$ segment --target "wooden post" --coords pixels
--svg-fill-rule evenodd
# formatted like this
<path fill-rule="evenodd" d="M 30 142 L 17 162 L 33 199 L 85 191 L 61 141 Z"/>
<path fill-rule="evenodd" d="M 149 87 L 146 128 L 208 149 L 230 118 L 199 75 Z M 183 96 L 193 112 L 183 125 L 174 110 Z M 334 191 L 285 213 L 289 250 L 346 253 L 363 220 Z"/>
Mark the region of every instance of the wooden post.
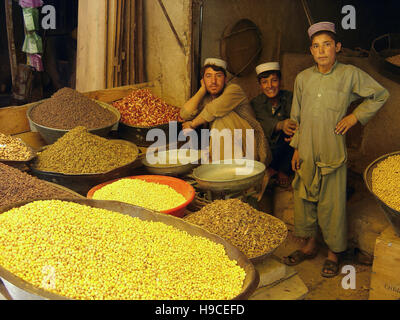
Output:
<path fill-rule="evenodd" d="M 78 16 L 78 28 L 77 57 L 76 89 L 82 92 L 102 89 L 106 88 L 106 71 L 107 63 L 106 59 L 107 37 L 107 0 L 86 0 L 79 1 Z"/>
<path fill-rule="evenodd" d="M 8 46 L 10 65 L 11 69 L 12 85 L 14 88 L 16 79 L 18 65 L 17 67 L 16 49 L 15 51 L 14 33 L 12 15 L 12 0 L 7 0 L 4 2 L 5 4 L 6 26 L 7 30 L 8 42 Z"/>

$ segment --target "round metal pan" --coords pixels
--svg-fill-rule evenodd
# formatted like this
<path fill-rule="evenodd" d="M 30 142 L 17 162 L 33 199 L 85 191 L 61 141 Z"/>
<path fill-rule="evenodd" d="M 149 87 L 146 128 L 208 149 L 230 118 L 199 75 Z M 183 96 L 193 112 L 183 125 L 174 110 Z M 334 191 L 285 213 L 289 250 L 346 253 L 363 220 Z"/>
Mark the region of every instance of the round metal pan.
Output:
<path fill-rule="evenodd" d="M 234 160 L 225 160 L 218 162 L 213 162 L 209 164 L 204 164 L 193 170 L 193 176 L 197 183 L 200 189 L 213 191 L 214 192 L 234 192 L 246 190 L 260 183 L 263 178 L 266 168 L 264 164 L 260 162 L 252 160 L 232 159 Z"/>
<path fill-rule="evenodd" d="M 189 149 L 174 149 L 176 150 L 161 151 L 154 153 L 154 157 L 159 158 L 161 163 L 150 163 L 150 155 L 142 160 L 143 164 L 146 168 L 149 173 L 159 175 L 180 176 L 185 175 L 190 172 L 196 167 L 200 165 L 201 157 L 201 151 L 197 150 Z M 185 154 L 181 154 L 185 151 Z"/>
<path fill-rule="evenodd" d="M 57 172 L 42 171 L 35 168 L 33 163 L 30 163 L 30 173 L 35 176 L 41 179 L 61 185 L 78 193 L 85 196 L 92 187 L 107 181 L 116 179 L 134 174 L 134 169 L 143 165 L 141 160 L 144 154 L 141 154 L 133 161 L 125 165 L 103 173 L 83 174 L 72 174 Z M 128 144 L 136 149 L 138 154 L 139 152 L 136 145 L 128 141 L 122 140 L 111 140 L 119 143 Z"/>
<path fill-rule="evenodd" d="M 394 64 L 388 61 L 387 58 L 393 56 L 400 54 L 400 33 L 392 33 L 383 35 L 373 40 L 369 56 L 369 60 L 377 69 L 377 71 L 386 77 L 399 83 L 400 83 L 400 66 Z"/>
<path fill-rule="evenodd" d="M 259 275 L 253 264 L 248 260 L 246 256 L 235 247 L 227 241 L 218 236 L 207 231 L 195 225 L 178 218 L 172 216 L 159 213 L 135 206 L 120 202 L 114 201 L 108 201 L 84 199 L 63 199 L 65 200 L 97 208 L 101 208 L 139 218 L 146 221 L 152 221 L 161 222 L 187 232 L 187 234 L 204 237 L 212 241 L 223 245 L 229 258 L 236 261 L 245 271 L 246 275 L 241 293 L 234 298 L 234 300 L 243 300 L 249 298 L 256 289 L 259 282 Z M 54 299 L 58 300 L 67 298 L 37 287 L 36 287 L 22 279 L 0 266 L 0 277 L 8 283 L 12 285 L 13 289 L 17 289 L 18 293 L 24 295 L 28 294 L 31 299 Z M 0 214 L 5 212 L 15 207 L 20 207 L 31 201 L 26 201 L 0 209 Z"/>
<path fill-rule="evenodd" d="M 400 236 L 400 212 L 394 209 L 389 206 L 380 198 L 375 193 L 372 188 L 372 175 L 373 171 L 377 166 L 381 162 L 388 158 L 388 157 L 396 155 L 400 155 L 400 151 L 386 154 L 373 161 L 365 170 L 363 175 L 365 184 L 370 192 L 374 197 L 379 204 L 382 209 L 385 216 L 388 221 L 392 226 L 397 235 Z"/>
<path fill-rule="evenodd" d="M 154 144 L 156 141 L 146 140 L 147 135 L 151 130 L 156 129 L 161 130 L 164 134 L 166 139 L 164 144 L 169 145 L 170 136 L 176 129 L 176 133 L 177 137 L 182 128 L 182 122 L 172 121 L 171 122 L 154 126 L 138 126 L 130 125 L 120 121 L 118 127 L 118 135 L 122 138 L 126 140 L 130 141 L 141 147 L 148 147 Z M 157 141 L 157 143 L 162 145 L 161 141 Z M 172 123 L 176 122 L 176 126 Z"/>

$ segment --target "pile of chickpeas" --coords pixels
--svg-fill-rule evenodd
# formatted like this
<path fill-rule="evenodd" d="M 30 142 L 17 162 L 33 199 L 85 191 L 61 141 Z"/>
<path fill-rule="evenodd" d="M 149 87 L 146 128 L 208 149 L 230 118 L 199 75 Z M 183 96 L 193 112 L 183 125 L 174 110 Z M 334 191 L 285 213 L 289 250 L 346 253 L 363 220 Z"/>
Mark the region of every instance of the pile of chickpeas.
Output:
<path fill-rule="evenodd" d="M 72 202 L 56 200 L 45 200 L 32 202 L 4 213 L 0 215 L 0 265 L 17 276 L 38 287 L 72 299 L 196 299 L 232 299 L 241 292 L 246 272 L 235 261 L 228 258 L 224 246 L 202 237 L 192 236 L 185 232 L 160 222 L 145 221 L 119 213 L 87 206 Z"/>

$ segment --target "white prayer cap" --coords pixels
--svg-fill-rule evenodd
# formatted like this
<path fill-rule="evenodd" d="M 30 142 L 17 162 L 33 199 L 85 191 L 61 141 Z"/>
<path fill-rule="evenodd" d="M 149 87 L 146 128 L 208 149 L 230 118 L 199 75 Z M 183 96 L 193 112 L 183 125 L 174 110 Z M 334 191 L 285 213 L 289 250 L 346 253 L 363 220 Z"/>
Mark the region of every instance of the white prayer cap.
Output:
<path fill-rule="evenodd" d="M 309 27 L 308 32 L 308 33 L 310 40 L 312 36 L 316 33 L 320 31 L 328 31 L 336 34 L 335 25 L 334 23 L 330 22 L 320 22 L 314 24 Z"/>
<path fill-rule="evenodd" d="M 208 65 L 214 65 L 220 67 L 221 67 L 226 70 L 227 68 L 227 64 L 224 60 L 216 58 L 207 58 L 205 61 L 203 66 Z"/>
<path fill-rule="evenodd" d="M 256 71 L 257 75 L 258 75 L 263 72 L 274 70 L 280 71 L 280 67 L 279 62 L 267 62 L 269 63 L 264 63 L 259 65 L 256 67 Z"/>

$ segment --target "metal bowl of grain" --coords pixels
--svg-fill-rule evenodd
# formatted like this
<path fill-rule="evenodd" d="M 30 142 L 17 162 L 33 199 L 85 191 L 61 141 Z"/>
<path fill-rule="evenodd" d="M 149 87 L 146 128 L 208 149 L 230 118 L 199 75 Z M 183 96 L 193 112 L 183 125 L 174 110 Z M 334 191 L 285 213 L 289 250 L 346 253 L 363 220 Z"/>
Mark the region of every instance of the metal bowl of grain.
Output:
<path fill-rule="evenodd" d="M 104 182 L 128 176 L 135 174 L 135 169 L 142 166 L 142 161 L 144 154 L 140 152 L 136 145 L 128 141 L 116 139 L 111 140 L 116 143 L 127 145 L 136 150 L 136 157 L 130 162 L 118 167 L 105 172 L 100 172 L 75 174 L 63 172 L 45 171 L 37 169 L 34 163 L 30 163 L 30 173 L 40 179 L 58 184 L 70 189 L 82 195 L 86 196 L 87 192 L 93 187 Z M 46 145 L 43 150 L 47 147 Z"/>
<path fill-rule="evenodd" d="M 382 209 L 385 216 L 394 229 L 397 235 L 400 236 L 400 202 L 396 199 L 400 199 L 399 184 L 400 186 L 400 151 L 386 154 L 373 161 L 364 171 L 364 180 L 367 187 Z M 395 162 L 389 163 L 386 167 L 381 167 L 385 161 L 390 161 L 391 159 Z M 374 178 L 374 174 L 381 175 Z"/>
<path fill-rule="evenodd" d="M 91 207 L 104 209 L 133 217 L 136 217 L 143 221 L 148 221 L 159 222 L 171 226 L 192 236 L 205 238 L 224 247 L 226 255 L 245 271 L 245 276 L 240 293 L 232 299 L 236 300 L 241 300 L 248 299 L 258 286 L 259 280 L 259 275 L 253 264 L 247 258 L 247 257 L 234 246 L 224 239 L 197 226 L 178 218 L 120 202 L 112 201 L 105 201 L 85 199 L 64 199 L 65 201 L 72 202 Z M 68 298 L 52 291 L 37 287 L 1 266 L 0 267 L 0 277 L 3 281 L 12 299 L 39 300 L 50 300 L 52 299 L 59 300 Z M 13 208 L 17 208 L 29 203 L 31 201 L 26 201 L 11 206 L 5 207 L 0 209 L 0 214 L 4 213 Z"/>
<path fill-rule="evenodd" d="M 40 105 L 44 101 L 33 104 L 27 111 L 27 116 L 32 131 L 36 131 L 40 133 L 40 134 L 46 142 L 46 143 L 51 144 L 61 137 L 70 130 L 68 129 L 61 129 L 53 128 L 46 126 L 40 124 L 32 120 L 32 113 L 35 108 Z M 104 137 L 106 137 L 112 129 L 115 126 L 119 123 L 121 115 L 117 109 L 110 105 L 101 101 L 93 100 L 95 102 L 100 106 L 107 110 L 115 116 L 115 120 L 110 124 L 95 128 L 88 128 L 88 132 Z"/>

